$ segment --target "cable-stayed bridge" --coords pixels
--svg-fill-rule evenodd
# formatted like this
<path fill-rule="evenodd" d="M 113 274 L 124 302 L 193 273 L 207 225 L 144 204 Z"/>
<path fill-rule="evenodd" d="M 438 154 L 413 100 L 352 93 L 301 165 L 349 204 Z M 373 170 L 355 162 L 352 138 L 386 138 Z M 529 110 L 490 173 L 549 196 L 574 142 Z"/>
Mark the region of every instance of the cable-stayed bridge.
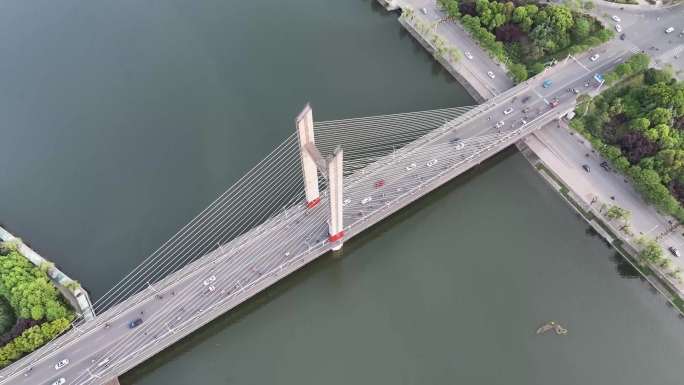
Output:
<path fill-rule="evenodd" d="M 509 146 L 524 136 L 573 109 L 576 95 L 566 89 L 583 88 L 587 78 L 622 61 L 622 52 L 605 54 L 605 61 L 590 69 L 584 64 L 569 60 L 481 105 L 399 114 L 321 122 L 314 122 L 311 108 L 306 106 L 294 122 L 296 130 L 251 170 L 92 305 L 98 316 L 90 322 L 75 321 L 70 331 L 0 372 L 0 384 L 50 384 L 63 378 L 65 384 L 101 384 L 120 375 L 321 255 L 339 248 L 350 238 Z M 541 81 L 553 79 L 554 88 L 542 88 Z M 55 370 L 55 364 L 64 359 L 70 360 L 66 366 Z M 131 328 L 130 321 L 141 319 L 141 324 Z"/>

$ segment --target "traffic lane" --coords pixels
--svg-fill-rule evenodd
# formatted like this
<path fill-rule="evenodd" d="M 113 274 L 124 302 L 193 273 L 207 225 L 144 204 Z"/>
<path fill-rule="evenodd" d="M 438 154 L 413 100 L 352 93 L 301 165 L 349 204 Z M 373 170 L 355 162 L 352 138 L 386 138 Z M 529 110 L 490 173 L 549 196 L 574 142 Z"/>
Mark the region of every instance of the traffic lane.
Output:
<path fill-rule="evenodd" d="M 128 330 L 127 322 L 122 324 L 125 325 L 124 331 L 114 338 L 110 335 L 104 336 L 99 333 L 95 333 L 84 337 L 90 337 L 91 340 L 75 346 L 103 346 L 99 340 L 117 341 L 115 340 L 124 338 L 132 332 L 132 330 Z M 115 318 L 125 318 L 127 314 L 129 316 L 137 315 L 140 309 L 145 309 L 146 314 L 153 315 L 164 307 L 160 302 L 153 301 L 145 306 L 137 307 L 116 316 Z M 42 370 L 36 370 L 34 369 L 28 383 L 34 384 L 36 376 L 34 374 L 42 373 Z M 40 368 L 50 369 L 50 357 L 40 364 Z M 204 268 L 212 268 L 211 263 L 202 268 L 197 271 L 197 273 L 201 273 Z M 46 370 L 46 378 L 50 376 L 52 372 L 50 370 Z M 180 284 L 177 283 L 174 288 L 179 291 Z M 65 354 L 74 354 L 72 353 L 67 353 L 72 349 L 66 349 Z M 76 368 L 76 365 L 72 365 L 70 371 Z M 93 336 L 97 338 L 96 340 L 92 340 Z M 83 362 L 88 362 L 84 358 Z M 117 329 L 109 329 L 113 331 Z"/>
<path fill-rule="evenodd" d="M 642 20 L 636 28 L 639 30 L 627 35 L 627 39 L 631 41 L 643 50 L 652 51 L 651 47 L 655 47 L 661 50 L 666 49 L 672 42 L 683 39 L 680 33 L 684 28 L 684 6 L 680 6 L 656 15 L 658 16 L 653 15 L 646 20 Z M 671 34 L 666 34 L 664 30 L 672 26 L 675 30 Z"/>
<path fill-rule="evenodd" d="M 479 45 L 462 26 L 458 21 L 443 21 L 437 27 L 442 35 L 444 35 L 464 54 L 461 63 L 466 66 L 474 73 L 478 73 L 478 80 L 487 83 L 495 88 L 498 93 L 508 89 L 515 84 L 509 79 L 506 69 L 496 63 L 489 55 L 486 50 L 479 46 Z M 448 16 L 445 11 L 441 10 L 434 1 L 419 0 L 414 3 L 423 6 L 417 9 L 419 13 L 421 8 L 426 8 L 427 13 L 434 22 L 445 20 Z M 493 79 L 486 75 L 488 71 L 493 72 L 495 76 Z M 471 59 L 466 55 L 470 53 Z"/>

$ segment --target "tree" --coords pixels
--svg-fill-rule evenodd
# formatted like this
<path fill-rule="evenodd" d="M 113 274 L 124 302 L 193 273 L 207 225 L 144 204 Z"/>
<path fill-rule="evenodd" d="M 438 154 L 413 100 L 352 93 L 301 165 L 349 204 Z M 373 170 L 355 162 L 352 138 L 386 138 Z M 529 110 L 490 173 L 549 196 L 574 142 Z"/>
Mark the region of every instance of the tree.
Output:
<path fill-rule="evenodd" d="M 656 144 L 651 141 L 643 134 L 639 132 L 630 132 L 622 137 L 620 140 L 620 148 L 632 165 L 638 163 L 643 157 L 655 155 L 658 149 Z"/>
<path fill-rule="evenodd" d="M 631 212 L 628 210 L 623 208 L 616 205 L 611 205 L 606 212 L 606 217 L 612 220 L 621 220 L 628 221 L 631 216 Z"/>
<path fill-rule="evenodd" d="M 509 42 L 518 41 L 524 36 L 524 32 L 517 25 L 509 23 L 501 26 L 496 29 L 496 38 L 498 41 Z"/>
<path fill-rule="evenodd" d="M 640 238 L 637 242 L 641 248 L 639 254 L 639 258 L 642 263 L 648 263 L 655 264 L 659 263 L 663 259 L 663 255 L 661 247 L 654 241 L 649 239 L 644 238 Z"/>
<path fill-rule="evenodd" d="M 567 8 L 562 6 L 550 6 L 548 12 L 552 27 L 559 33 L 565 33 L 569 28 L 573 26 L 574 22 L 573 16 L 571 11 Z"/>
<path fill-rule="evenodd" d="M 528 76 L 528 73 L 526 67 L 522 64 L 515 63 L 508 66 L 511 74 L 516 82 L 521 82 L 527 80 Z"/>
<path fill-rule="evenodd" d="M 651 111 L 651 112 L 648 116 L 652 124 L 656 125 L 661 124 L 670 125 L 672 122 L 672 115 L 671 110 L 659 107 Z"/>
<path fill-rule="evenodd" d="M 576 41 L 581 41 L 587 38 L 591 32 L 591 23 L 585 18 L 579 18 L 575 23 L 572 29 L 572 33 Z"/>

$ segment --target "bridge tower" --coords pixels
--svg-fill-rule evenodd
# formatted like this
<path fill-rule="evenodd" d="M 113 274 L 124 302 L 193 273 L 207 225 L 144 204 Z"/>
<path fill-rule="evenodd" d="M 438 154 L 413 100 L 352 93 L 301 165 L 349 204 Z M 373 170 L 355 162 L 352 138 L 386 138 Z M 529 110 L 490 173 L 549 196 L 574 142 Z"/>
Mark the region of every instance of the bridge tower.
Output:
<path fill-rule="evenodd" d="M 318 183 L 317 166 L 315 157 L 310 152 L 310 150 L 315 150 L 316 155 L 320 156 L 314 142 L 313 118 L 311 106 L 307 103 L 303 110 L 297 117 L 295 121 L 299 140 L 300 153 L 304 182 L 305 194 L 308 208 L 314 208 L 320 201 L 320 196 Z"/>
<path fill-rule="evenodd" d="M 321 202 L 318 181 L 318 171 L 328 180 L 328 192 L 330 215 L 328 220 L 329 240 L 334 251 L 342 248 L 344 234 L 343 217 L 343 152 L 341 147 L 337 147 L 331 156 L 324 160 L 315 144 L 312 108 L 307 104 L 295 120 L 298 136 L 307 208 L 313 208 Z"/>
<path fill-rule="evenodd" d="M 328 176 L 329 196 L 330 216 L 328 224 L 329 228 L 329 240 L 333 245 L 332 250 L 338 250 L 343 246 L 341 241 L 344 236 L 343 217 L 343 153 L 342 148 L 338 146 L 334 151 L 333 155 L 328 160 Z"/>

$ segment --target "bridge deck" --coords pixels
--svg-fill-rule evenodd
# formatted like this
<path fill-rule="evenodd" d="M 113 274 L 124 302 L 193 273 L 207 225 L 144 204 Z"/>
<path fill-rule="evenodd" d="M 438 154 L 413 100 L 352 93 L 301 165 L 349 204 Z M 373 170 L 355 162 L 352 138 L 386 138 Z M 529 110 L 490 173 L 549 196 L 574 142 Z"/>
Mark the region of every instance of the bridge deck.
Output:
<path fill-rule="evenodd" d="M 293 207 L 156 283 L 149 289 L 139 293 L 99 315 L 96 320 L 71 330 L 52 345 L 44 348 L 2 372 L 1 384 L 11 380 L 13 384 L 49 383 L 55 378 L 54 363 L 67 356 L 72 362 L 60 371 L 70 385 L 99 384 L 123 373 L 278 281 L 329 250 L 331 245 L 327 241 L 327 205 L 325 197 L 317 207 L 309 210 L 302 204 Z M 558 89 L 548 91 L 548 95 L 539 95 L 541 76 L 498 96 L 393 153 L 345 178 L 345 199 L 349 200 L 345 207 L 344 217 L 347 240 L 431 191 L 497 153 L 523 136 L 573 108 L 574 96 L 565 92 L 565 84 L 576 86 L 588 75 L 581 68 L 581 77 L 574 71 L 548 73 L 544 76 L 553 76 Z M 523 105 L 533 111 L 526 124 L 521 125 L 520 100 L 512 114 L 504 115 L 502 111 L 513 104 L 512 99 L 530 95 L 532 100 Z M 561 106 L 550 110 L 543 100 L 552 96 L 561 96 Z M 143 319 L 143 324 L 132 330 L 128 328 L 128 321 L 139 317 Z M 493 123 L 506 116 L 507 124 L 500 129 L 494 128 Z M 600 68 L 614 66 L 621 52 L 613 52 L 613 60 Z M 34 369 L 29 376 L 23 376 L 30 360 Z M 378 180 L 384 181 L 381 187 L 375 185 Z M 513 128 L 508 125 L 517 122 Z"/>

